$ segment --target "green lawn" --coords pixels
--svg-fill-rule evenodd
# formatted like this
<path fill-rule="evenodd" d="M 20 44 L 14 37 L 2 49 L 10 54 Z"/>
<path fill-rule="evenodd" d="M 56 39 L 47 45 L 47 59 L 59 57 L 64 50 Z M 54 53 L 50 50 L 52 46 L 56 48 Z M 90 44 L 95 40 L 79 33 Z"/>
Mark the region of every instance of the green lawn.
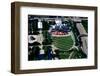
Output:
<path fill-rule="evenodd" d="M 61 59 L 68 59 L 68 58 L 70 54 L 71 53 L 67 51 L 73 46 L 73 41 L 71 37 L 72 36 L 68 36 L 66 37 L 53 37 L 53 43 L 55 46 L 55 47 L 59 48 L 60 52 L 59 53 Z"/>
<path fill-rule="evenodd" d="M 73 41 L 71 37 L 72 36 L 68 36 L 66 37 L 53 37 L 53 44 L 58 48 L 63 51 L 67 51 L 69 49 L 73 46 Z"/>

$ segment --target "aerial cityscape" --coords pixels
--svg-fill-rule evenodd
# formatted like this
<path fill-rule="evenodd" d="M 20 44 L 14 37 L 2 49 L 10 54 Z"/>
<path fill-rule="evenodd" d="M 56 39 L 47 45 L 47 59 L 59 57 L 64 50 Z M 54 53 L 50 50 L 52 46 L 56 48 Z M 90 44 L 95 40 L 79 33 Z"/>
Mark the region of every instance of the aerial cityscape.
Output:
<path fill-rule="evenodd" d="M 29 61 L 40 60 L 52 60 L 69 59 L 80 59 L 87 58 L 88 56 L 88 17 L 84 17 L 70 16 L 53 16 L 37 15 L 28 15 L 28 59 Z"/>

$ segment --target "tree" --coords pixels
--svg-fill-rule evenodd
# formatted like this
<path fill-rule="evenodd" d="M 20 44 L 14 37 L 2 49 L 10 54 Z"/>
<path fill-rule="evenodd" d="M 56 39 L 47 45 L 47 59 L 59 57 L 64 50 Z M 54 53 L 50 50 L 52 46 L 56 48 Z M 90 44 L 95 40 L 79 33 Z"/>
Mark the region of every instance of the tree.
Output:
<path fill-rule="evenodd" d="M 44 37 L 44 39 L 42 43 L 43 45 L 47 45 L 52 44 L 52 38 L 50 32 L 49 34 L 47 30 L 46 30 L 42 32 Z"/>
<path fill-rule="evenodd" d="M 43 29 L 44 30 L 49 30 L 50 26 L 48 22 L 46 21 L 42 21 Z"/>

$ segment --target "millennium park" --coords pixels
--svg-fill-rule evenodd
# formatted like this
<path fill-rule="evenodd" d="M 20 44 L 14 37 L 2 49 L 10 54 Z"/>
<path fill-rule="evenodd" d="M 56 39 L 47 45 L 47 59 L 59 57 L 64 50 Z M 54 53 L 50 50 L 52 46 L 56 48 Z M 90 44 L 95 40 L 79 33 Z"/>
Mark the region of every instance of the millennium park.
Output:
<path fill-rule="evenodd" d="M 28 59 L 29 61 L 38 60 L 52 60 L 69 59 L 80 59 L 87 58 L 88 56 L 88 18 L 86 17 L 69 16 L 53 16 L 37 15 L 28 15 Z"/>

